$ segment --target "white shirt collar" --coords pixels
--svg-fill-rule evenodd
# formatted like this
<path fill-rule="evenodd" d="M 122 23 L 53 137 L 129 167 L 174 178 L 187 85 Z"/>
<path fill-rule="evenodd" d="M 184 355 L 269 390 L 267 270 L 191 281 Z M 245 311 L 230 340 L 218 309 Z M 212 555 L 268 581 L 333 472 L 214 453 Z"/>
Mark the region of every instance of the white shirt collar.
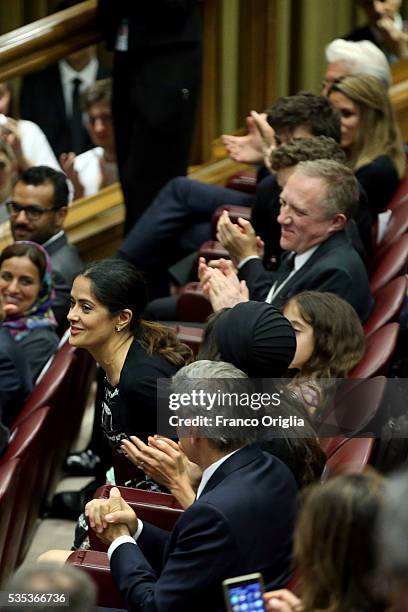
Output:
<path fill-rule="evenodd" d="M 72 83 L 73 79 L 78 78 L 81 80 L 80 91 L 81 93 L 88 87 L 95 82 L 97 76 L 98 66 L 98 61 L 94 56 L 87 65 L 81 71 L 77 72 L 64 60 L 59 61 L 59 67 L 63 92 L 66 111 L 68 115 L 72 115 L 72 97 L 73 87 Z"/>
<path fill-rule="evenodd" d="M 239 448 L 226 455 L 221 458 L 209 466 L 203 471 L 200 483 L 197 490 L 196 499 L 198 499 L 202 493 L 206 485 L 212 476 L 216 471 L 225 461 L 239 450 Z"/>
<path fill-rule="evenodd" d="M 92 57 L 89 63 L 80 71 L 75 70 L 63 59 L 59 61 L 59 67 L 61 75 L 62 80 L 72 82 L 73 78 L 78 78 L 85 83 L 90 84 L 95 80 L 98 67 L 98 62 L 96 57 Z"/>
<path fill-rule="evenodd" d="M 281 290 L 286 284 L 308 260 L 321 244 L 319 244 L 312 247 L 306 251 L 300 254 L 296 254 L 294 258 L 293 264 L 293 268 L 289 275 L 282 282 L 278 284 L 278 281 L 275 281 L 272 285 L 266 297 L 265 302 L 271 303 Z M 292 257 L 295 251 L 291 251 Z"/>
<path fill-rule="evenodd" d="M 296 273 L 310 258 L 320 245 L 321 244 L 319 244 L 312 247 L 304 252 L 300 254 L 296 254 L 294 260 L 294 269 Z"/>

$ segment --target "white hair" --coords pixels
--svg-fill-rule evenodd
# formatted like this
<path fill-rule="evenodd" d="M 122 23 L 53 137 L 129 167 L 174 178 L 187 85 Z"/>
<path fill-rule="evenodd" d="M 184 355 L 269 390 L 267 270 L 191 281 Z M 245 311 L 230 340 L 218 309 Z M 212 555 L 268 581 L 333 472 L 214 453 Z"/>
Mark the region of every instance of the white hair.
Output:
<path fill-rule="evenodd" d="M 327 63 L 341 63 L 349 70 L 351 75 L 361 74 L 372 76 L 382 81 L 387 88 L 391 86 L 392 80 L 389 65 L 385 55 L 378 47 L 368 40 L 359 41 L 355 42 L 342 39 L 336 39 L 327 45 L 325 51 Z"/>
<path fill-rule="evenodd" d="M 247 374 L 243 372 L 230 363 L 221 361 L 213 361 L 204 359 L 206 360 L 198 360 L 180 369 L 172 378 L 173 383 L 185 382 L 188 379 L 207 379 L 248 378 Z"/>

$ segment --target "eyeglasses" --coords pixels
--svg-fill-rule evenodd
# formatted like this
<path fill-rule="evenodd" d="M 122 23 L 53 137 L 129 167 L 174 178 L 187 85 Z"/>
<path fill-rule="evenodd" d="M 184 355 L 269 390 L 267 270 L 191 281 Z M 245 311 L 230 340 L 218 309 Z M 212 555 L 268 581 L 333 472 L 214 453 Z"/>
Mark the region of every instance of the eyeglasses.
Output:
<path fill-rule="evenodd" d="M 44 214 L 49 213 L 53 211 L 58 210 L 58 207 L 46 208 L 34 205 L 22 206 L 13 201 L 9 201 L 6 203 L 7 211 L 11 217 L 17 217 L 20 213 L 24 211 L 25 215 L 29 221 L 35 221 L 40 219 Z"/>

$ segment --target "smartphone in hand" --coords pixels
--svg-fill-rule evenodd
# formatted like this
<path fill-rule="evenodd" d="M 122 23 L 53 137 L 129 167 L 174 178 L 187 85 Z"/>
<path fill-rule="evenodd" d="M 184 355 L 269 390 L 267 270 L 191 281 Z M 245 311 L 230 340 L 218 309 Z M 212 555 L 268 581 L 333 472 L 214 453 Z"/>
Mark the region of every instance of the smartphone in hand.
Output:
<path fill-rule="evenodd" d="M 265 607 L 263 599 L 264 587 L 262 575 L 259 572 L 224 580 L 223 583 L 224 596 L 228 612 L 265 612 Z"/>

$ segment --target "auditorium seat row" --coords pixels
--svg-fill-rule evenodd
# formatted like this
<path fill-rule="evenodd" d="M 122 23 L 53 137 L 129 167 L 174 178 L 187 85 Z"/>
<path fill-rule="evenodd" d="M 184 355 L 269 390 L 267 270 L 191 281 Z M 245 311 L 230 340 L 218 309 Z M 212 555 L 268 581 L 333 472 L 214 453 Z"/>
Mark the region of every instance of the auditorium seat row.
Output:
<path fill-rule="evenodd" d="M 85 407 L 90 385 L 94 377 L 94 361 L 85 351 L 72 348 L 66 340 L 59 349 L 47 371 L 33 391 L 29 399 L 18 415 L 11 428 L 11 438 L 8 446 L 0 459 L 0 586 L 4 583 L 13 571 L 23 560 L 30 544 L 40 512 L 51 498 L 60 476 L 63 460 L 79 429 Z"/>

